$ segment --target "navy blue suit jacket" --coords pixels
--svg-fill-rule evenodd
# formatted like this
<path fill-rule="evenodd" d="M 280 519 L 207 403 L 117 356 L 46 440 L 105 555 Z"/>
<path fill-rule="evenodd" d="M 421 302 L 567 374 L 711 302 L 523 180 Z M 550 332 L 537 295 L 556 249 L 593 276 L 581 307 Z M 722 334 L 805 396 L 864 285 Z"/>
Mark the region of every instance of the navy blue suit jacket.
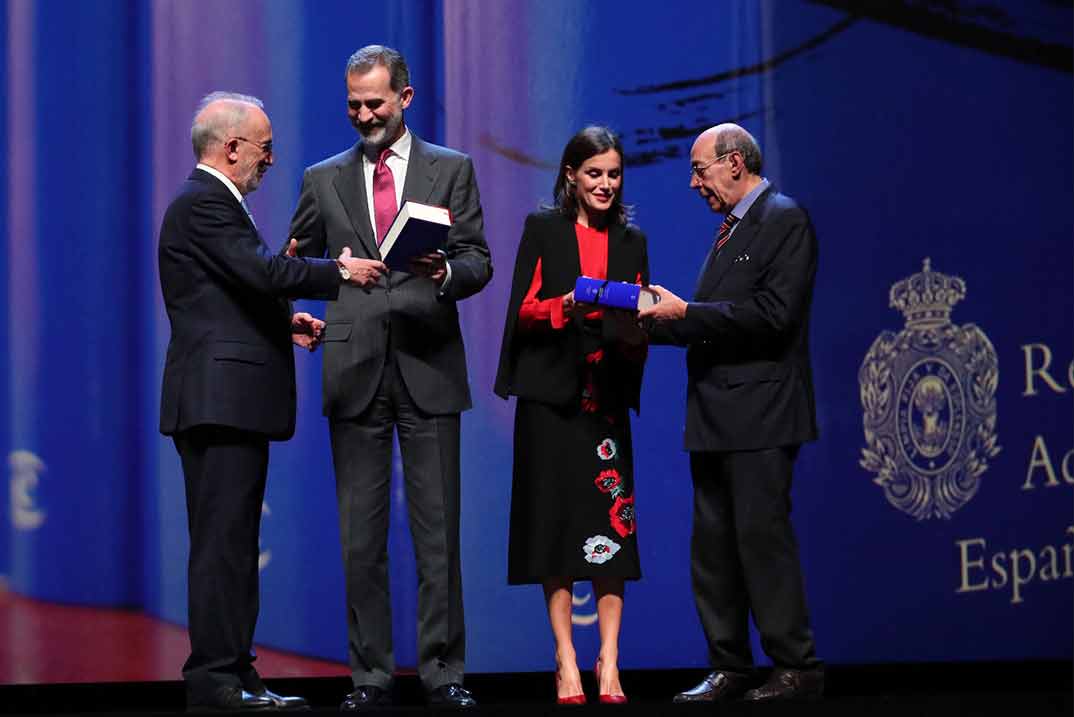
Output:
<path fill-rule="evenodd" d="M 289 298 L 331 299 L 337 295 L 342 280 L 334 261 L 285 257 L 270 251 L 243 207 L 219 178 L 195 168 L 166 211 L 160 231 L 158 255 L 161 286 L 171 328 L 162 386 L 160 429 L 166 436 L 200 425 L 219 425 L 255 432 L 276 440 L 290 438 L 294 431 L 296 395 Z"/>
<path fill-rule="evenodd" d="M 792 199 L 770 187 L 763 192 L 746 213 L 720 252 L 706 259 L 684 319 L 657 325 L 651 331 L 651 342 L 686 345 L 688 370 L 685 447 L 689 451 L 752 450 L 798 444 L 818 437 L 809 343 L 809 322 L 818 258 L 818 245 L 809 215 Z"/>

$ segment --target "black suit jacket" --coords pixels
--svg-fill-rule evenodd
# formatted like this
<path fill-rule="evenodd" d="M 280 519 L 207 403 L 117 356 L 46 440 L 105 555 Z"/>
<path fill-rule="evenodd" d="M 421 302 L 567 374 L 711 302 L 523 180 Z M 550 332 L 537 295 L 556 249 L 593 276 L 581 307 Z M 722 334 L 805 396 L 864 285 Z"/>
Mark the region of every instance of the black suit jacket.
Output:
<path fill-rule="evenodd" d="M 652 342 L 686 345 L 688 373 L 685 448 L 689 451 L 751 450 L 803 443 L 818 437 L 809 346 L 809 321 L 819 249 L 807 211 L 770 186 L 757 198 L 720 252 L 707 258 L 684 319 L 655 326 L 650 334 Z"/>
<path fill-rule="evenodd" d="M 581 268 L 574 220 L 557 211 L 531 213 L 527 218 L 516 261 L 495 386 L 495 393 L 505 399 L 510 395 L 554 405 L 578 404 L 581 391 L 581 368 L 585 355 L 580 332 L 573 323 L 561 330 L 548 329 L 517 333 L 516 328 L 520 308 L 534 276 L 537 260 L 541 261 L 542 281 L 537 296 L 542 300 L 566 294 L 573 290 Z M 637 227 L 614 224 L 608 230 L 608 279 L 633 283 L 641 273 L 643 286 L 649 284 L 649 273 L 646 237 Z M 610 352 L 605 357 L 627 406 L 638 409 L 643 362 Z M 615 323 L 604 320 L 601 325 L 604 344 L 615 344 Z"/>
<path fill-rule="evenodd" d="M 445 248 L 451 268 L 451 280 L 443 295 L 431 280 L 404 272 L 391 272 L 370 289 L 342 286 L 337 300 L 327 306 L 324 348 L 324 414 L 339 419 L 356 417 L 368 406 L 379 384 L 389 345 L 411 397 L 423 411 L 433 414 L 459 413 L 471 406 L 464 349 L 455 303 L 480 291 L 492 277 L 491 256 L 484 238 L 483 216 L 472 161 L 464 154 L 425 142 L 414 135 L 401 199 L 450 208 L 453 220 Z M 290 235 L 297 239 L 300 255 L 337 257 L 345 246 L 357 257 L 381 259 L 371 225 L 359 144 L 305 170 L 299 200 L 291 222 Z"/>
<path fill-rule="evenodd" d="M 195 168 L 166 211 L 160 232 L 158 256 L 161 287 L 172 330 L 163 377 L 160 422 L 160 432 L 169 435 L 198 425 L 215 424 L 264 434 L 272 439 L 287 439 L 293 434 L 295 422 L 295 386 L 289 298 L 332 298 L 337 294 L 341 279 L 334 261 L 295 259 L 276 255 L 266 246 L 243 207 L 220 179 Z"/>

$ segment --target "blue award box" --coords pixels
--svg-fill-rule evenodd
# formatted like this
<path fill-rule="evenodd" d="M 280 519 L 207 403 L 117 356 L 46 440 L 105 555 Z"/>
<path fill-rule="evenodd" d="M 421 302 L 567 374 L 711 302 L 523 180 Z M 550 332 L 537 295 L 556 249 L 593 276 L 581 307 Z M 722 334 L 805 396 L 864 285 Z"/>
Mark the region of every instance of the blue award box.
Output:
<path fill-rule="evenodd" d="M 581 276 L 576 281 L 574 292 L 574 301 L 635 311 L 651 306 L 659 301 L 659 297 L 647 288 L 633 283 L 604 280 Z"/>

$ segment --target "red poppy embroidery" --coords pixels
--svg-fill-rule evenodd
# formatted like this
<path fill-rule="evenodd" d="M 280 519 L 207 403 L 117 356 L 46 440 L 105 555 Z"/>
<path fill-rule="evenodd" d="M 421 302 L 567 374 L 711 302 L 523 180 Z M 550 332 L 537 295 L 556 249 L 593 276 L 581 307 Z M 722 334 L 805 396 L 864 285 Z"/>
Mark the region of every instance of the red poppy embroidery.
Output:
<path fill-rule="evenodd" d="M 627 497 L 629 498 L 618 497 L 609 511 L 612 527 L 620 536 L 624 538 L 635 532 L 634 496 Z"/>
<path fill-rule="evenodd" d="M 611 460 L 617 455 L 617 447 L 614 441 L 610 438 L 605 438 L 597 447 L 597 455 L 603 460 Z"/>
<path fill-rule="evenodd" d="M 590 353 L 586 355 L 586 362 L 590 364 L 595 364 L 600 363 L 603 359 L 603 349 L 597 349 L 599 350 Z"/>
<path fill-rule="evenodd" d="M 622 484 L 622 479 L 618 471 L 614 469 L 603 470 L 594 481 L 597 488 L 603 493 L 610 493 Z"/>

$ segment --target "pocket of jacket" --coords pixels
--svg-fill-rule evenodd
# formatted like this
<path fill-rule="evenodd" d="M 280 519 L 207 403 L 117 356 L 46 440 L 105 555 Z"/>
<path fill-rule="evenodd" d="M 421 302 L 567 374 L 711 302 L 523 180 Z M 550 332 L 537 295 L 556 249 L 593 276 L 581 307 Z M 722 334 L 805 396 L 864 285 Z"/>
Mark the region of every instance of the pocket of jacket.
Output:
<path fill-rule="evenodd" d="M 326 323 L 323 341 L 327 342 L 338 341 L 347 341 L 352 333 L 352 326 L 351 322 L 329 322 Z"/>
<path fill-rule="evenodd" d="M 213 356 L 214 360 L 233 361 L 261 365 L 265 364 L 267 360 L 264 352 L 260 347 L 236 341 L 214 342 L 213 349 Z"/>

